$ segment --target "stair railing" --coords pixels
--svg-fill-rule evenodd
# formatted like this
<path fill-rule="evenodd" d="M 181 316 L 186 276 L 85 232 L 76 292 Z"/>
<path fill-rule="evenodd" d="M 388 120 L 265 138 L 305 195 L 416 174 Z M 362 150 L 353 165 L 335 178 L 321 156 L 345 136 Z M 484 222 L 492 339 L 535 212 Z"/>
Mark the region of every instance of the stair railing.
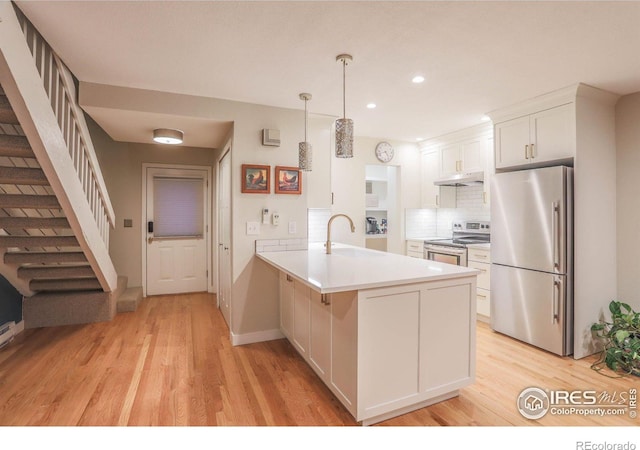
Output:
<path fill-rule="evenodd" d="M 67 67 L 35 28 L 21 12 L 17 9 L 16 14 L 39 73 L 43 81 L 44 87 L 65 140 L 72 161 L 99 230 L 107 249 L 109 245 L 109 235 L 110 227 L 115 227 L 115 214 L 99 166 L 88 128 L 82 111 L 78 104 L 74 79 Z"/>

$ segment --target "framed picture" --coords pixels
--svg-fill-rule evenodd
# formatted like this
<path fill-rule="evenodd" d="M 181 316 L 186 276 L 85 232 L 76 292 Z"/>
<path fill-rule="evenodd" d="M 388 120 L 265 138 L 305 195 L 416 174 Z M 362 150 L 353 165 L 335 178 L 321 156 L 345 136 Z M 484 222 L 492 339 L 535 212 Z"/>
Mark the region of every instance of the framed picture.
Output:
<path fill-rule="evenodd" d="M 278 194 L 301 194 L 302 186 L 302 175 L 300 169 L 296 167 L 291 167 L 275 166 L 275 192 Z"/>
<path fill-rule="evenodd" d="M 262 165 L 242 164 L 242 182 L 241 193 L 253 193 L 270 194 L 270 165 Z"/>

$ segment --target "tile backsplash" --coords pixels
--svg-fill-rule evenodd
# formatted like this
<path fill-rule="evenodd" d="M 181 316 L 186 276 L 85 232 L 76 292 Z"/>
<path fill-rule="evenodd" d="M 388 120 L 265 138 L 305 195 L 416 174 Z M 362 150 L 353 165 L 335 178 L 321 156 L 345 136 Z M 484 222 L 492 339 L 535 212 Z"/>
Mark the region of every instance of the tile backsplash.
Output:
<path fill-rule="evenodd" d="M 327 224 L 331 216 L 331 209 L 311 208 L 308 211 L 308 242 L 323 242 L 326 240 Z"/>
<path fill-rule="evenodd" d="M 482 185 L 475 186 L 461 186 L 456 188 L 456 208 L 422 209 L 410 209 L 406 210 L 406 222 L 405 230 L 407 238 L 427 236 L 450 236 L 452 232 L 452 223 L 456 221 L 478 220 L 485 221 L 490 221 L 490 210 L 484 203 L 483 194 L 484 190 Z"/>

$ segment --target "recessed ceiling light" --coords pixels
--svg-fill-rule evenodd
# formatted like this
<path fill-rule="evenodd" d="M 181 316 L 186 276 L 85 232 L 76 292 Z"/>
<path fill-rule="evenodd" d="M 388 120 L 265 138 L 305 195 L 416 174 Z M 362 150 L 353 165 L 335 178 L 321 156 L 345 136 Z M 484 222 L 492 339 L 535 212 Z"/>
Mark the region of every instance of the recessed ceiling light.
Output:
<path fill-rule="evenodd" d="M 418 141 L 421 141 L 425 139 L 421 137 L 417 137 L 416 140 L 416 141 L 420 142 Z"/>
<path fill-rule="evenodd" d="M 412 82 L 418 84 L 424 82 L 425 80 L 424 76 L 419 75 L 412 77 Z"/>
<path fill-rule="evenodd" d="M 377 105 L 374 103 L 369 103 L 365 106 L 369 109 L 373 109 L 376 108 Z"/>
<path fill-rule="evenodd" d="M 481 121 L 486 122 L 491 120 L 489 116 L 485 115 L 484 115 L 481 117 Z"/>

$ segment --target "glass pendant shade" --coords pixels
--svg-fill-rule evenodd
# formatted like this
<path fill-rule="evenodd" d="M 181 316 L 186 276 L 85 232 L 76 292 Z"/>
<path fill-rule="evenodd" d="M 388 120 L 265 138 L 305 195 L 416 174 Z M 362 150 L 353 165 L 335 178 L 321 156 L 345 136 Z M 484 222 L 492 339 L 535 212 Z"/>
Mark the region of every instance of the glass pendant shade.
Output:
<path fill-rule="evenodd" d="M 353 158 L 353 141 L 354 129 L 353 120 L 346 118 L 346 65 L 353 60 L 352 56 L 347 54 L 341 54 L 336 57 L 336 61 L 342 63 L 343 67 L 343 118 L 336 120 L 335 128 L 336 138 L 335 155 L 339 158 Z"/>
<path fill-rule="evenodd" d="M 343 158 L 349 158 L 353 157 L 353 132 L 354 128 L 352 119 L 344 118 L 336 120 L 336 146 L 335 151 L 336 157 Z"/>
<path fill-rule="evenodd" d="M 304 171 L 312 171 L 312 145 L 307 140 L 307 124 L 308 120 L 307 101 L 311 99 L 312 95 L 308 93 L 299 93 L 299 98 L 305 101 L 305 113 L 304 142 L 299 142 L 299 163 L 298 168 Z"/>

